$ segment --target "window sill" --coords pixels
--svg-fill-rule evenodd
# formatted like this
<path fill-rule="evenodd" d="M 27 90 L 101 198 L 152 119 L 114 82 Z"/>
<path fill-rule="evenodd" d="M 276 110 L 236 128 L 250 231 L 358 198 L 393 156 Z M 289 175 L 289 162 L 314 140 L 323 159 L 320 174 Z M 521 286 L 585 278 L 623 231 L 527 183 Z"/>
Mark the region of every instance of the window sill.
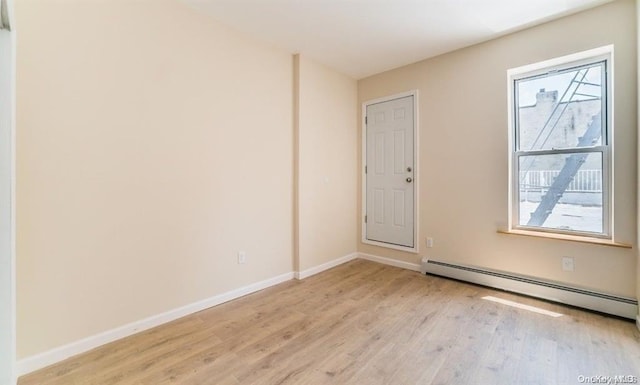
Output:
<path fill-rule="evenodd" d="M 522 230 L 508 230 L 498 229 L 497 232 L 501 234 L 515 235 L 537 237 L 542 238 L 553 239 L 577 242 L 594 244 L 606 246 L 610 246 L 631 249 L 633 245 L 629 244 L 616 242 L 612 240 L 571 235 L 552 233 L 547 233 Z"/>

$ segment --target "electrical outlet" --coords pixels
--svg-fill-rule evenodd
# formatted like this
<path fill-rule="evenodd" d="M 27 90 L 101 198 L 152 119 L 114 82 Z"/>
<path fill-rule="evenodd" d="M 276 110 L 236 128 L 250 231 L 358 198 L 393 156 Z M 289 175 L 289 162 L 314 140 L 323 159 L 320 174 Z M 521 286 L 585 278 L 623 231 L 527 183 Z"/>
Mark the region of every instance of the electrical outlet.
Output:
<path fill-rule="evenodd" d="M 239 251 L 238 254 L 238 264 L 244 264 L 246 261 L 246 252 L 242 251 Z"/>
<path fill-rule="evenodd" d="M 427 237 L 426 240 L 426 244 L 427 248 L 432 248 L 433 246 L 434 241 L 433 238 L 429 237 Z"/>
<path fill-rule="evenodd" d="M 574 271 L 574 259 L 573 257 L 569 257 L 566 256 L 562 257 L 562 267 L 563 271 Z"/>

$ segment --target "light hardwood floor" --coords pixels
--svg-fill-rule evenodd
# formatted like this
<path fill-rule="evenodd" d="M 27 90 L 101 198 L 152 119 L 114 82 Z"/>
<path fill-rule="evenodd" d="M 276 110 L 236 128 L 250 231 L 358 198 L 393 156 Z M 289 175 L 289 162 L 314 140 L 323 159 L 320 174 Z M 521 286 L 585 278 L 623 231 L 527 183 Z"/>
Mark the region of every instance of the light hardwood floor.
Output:
<path fill-rule="evenodd" d="M 356 260 L 301 281 L 291 281 L 115 342 L 21 378 L 18 385 L 101 384 L 384 384 L 579 384 L 582 376 L 640 376 L 640 333 L 632 322 L 490 289 L 361 260 Z M 481 299 L 485 296 L 492 296 L 564 314 L 557 318 Z"/>

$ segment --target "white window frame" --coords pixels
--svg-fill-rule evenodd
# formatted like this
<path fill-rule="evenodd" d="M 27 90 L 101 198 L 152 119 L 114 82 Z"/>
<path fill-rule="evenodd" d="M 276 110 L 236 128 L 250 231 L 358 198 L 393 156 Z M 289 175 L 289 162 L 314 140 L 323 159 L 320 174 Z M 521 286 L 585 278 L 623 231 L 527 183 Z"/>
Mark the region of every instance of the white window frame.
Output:
<path fill-rule="evenodd" d="M 508 96 L 509 170 L 509 230 L 525 231 L 535 233 L 542 233 L 561 234 L 581 237 L 613 239 L 613 188 L 613 115 L 613 60 L 614 54 L 613 45 L 609 45 L 512 69 L 507 70 Z M 518 128 L 516 122 L 517 97 L 515 93 L 515 81 L 522 79 L 551 73 L 573 67 L 596 63 L 605 62 L 605 81 L 604 85 L 606 100 L 602 113 L 603 117 L 604 131 L 600 146 L 577 148 L 522 151 L 518 151 Z M 571 154 L 581 152 L 602 153 L 602 166 L 603 232 L 599 233 L 528 226 L 519 224 L 519 174 L 518 157 L 526 155 Z"/>

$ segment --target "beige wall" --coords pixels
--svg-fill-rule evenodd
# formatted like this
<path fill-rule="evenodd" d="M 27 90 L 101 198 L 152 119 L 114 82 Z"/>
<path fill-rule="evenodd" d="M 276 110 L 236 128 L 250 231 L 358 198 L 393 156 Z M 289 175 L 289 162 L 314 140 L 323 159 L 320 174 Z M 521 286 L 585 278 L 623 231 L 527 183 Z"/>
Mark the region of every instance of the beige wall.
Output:
<path fill-rule="evenodd" d="M 303 56 L 297 56 L 299 118 L 297 135 L 298 141 L 298 270 L 303 271 L 347 255 L 356 251 L 357 246 L 356 242 L 357 230 L 355 226 L 357 201 L 357 152 L 358 142 L 356 126 L 357 122 L 357 84 L 355 80 L 334 71 Z"/>
<path fill-rule="evenodd" d="M 423 256 L 445 261 L 450 261 L 521 273 L 632 297 L 636 296 L 636 250 L 547 239 L 497 234 L 496 230 L 507 226 L 508 176 L 506 70 L 512 68 L 609 44 L 615 45 L 615 240 L 636 245 L 636 191 L 637 187 L 636 102 L 636 46 L 634 1 L 622 0 L 610 4 L 484 43 L 364 79 L 359 82 L 359 102 L 414 89 L 419 89 L 419 127 L 420 229 L 418 254 L 395 251 L 359 243 L 359 251 L 415 263 Z M 574 256 L 576 272 L 562 272 L 561 256 Z M 426 236 L 434 237 L 434 248 L 425 248 Z"/>
<path fill-rule="evenodd" d="M 292 271 L 292 233 L 293 83 L 291 56 L 242 36 L 199 15 L 177 1 L 70 1 L 22 0 L 17 3 L 18 43 L 17 102 L 17 192 L 18 358 L 22 358 L 239 287 Z M 247 251 L 247 264 L 238 266 L 236 252 Z"/>
<path fill-rule="evenodd" d="M 174 0 L 135 2 L 117 0 L 100 2 L 21 0 L 18 4 L 18 135 L 17 140 L 18 208 L 18 358 L 24 358 L 135 321 L 274 276 L 296 270 L 304 271 L 358 250 L 416 263 L 422 255 L 535 275 L 627 295 L 635 294 L 636 251 L 495 234 L 506 222 L 506 69 L 610 43 L 616 43 L 616 204 L 616 240 L 636 244 L 636 140 L 635 93 L 628 80 L 635 77 L 635 40 L 628 37 L 634 24 L 631 0 L 623 1 L 493 41 L 356 82 L 303 56 L 297 58 L 296 68 L 290 55 L 216 24 Z M 359 155 L 358 110 L 362 101 L 416 88 L 420 90 L 420 254 L 409 254 L 358 244 Z M 562 273 L 559 268 L 561 255 L 576 256 L 576 273 Z M 483 204 L 476 207 L 461 187 L 471 182 Z M 589 27 L 607 19 L 614 20 L 605 32 Z M 237 265 L 237 251 L 247 251 L 247 264 Z M 426 235 L 436 238 L 434 249 L 423 248 Z"/>

